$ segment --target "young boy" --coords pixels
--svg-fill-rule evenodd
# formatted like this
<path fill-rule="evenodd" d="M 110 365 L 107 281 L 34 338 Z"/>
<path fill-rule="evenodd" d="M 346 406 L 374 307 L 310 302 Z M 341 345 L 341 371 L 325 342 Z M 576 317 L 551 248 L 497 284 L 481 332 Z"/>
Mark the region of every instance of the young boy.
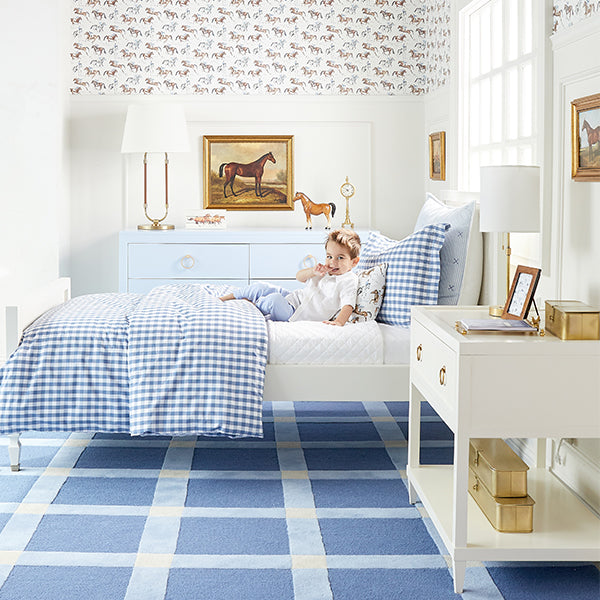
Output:
<path fill-rule="evenodd" d="M 296 276 L 297 281 L 307 284 L 302 288 L 290 293 L 283 289 L 264 283 L 252 284 L 220 298 L 224 301 L 235 299 L 245 299 L 254 303 L 264 315 L 270 315 L 272 320 L 287 321 L 310 320 L 337 326 L 344 326 L 355 307 L 358 283 L 358 276 L 351 271 L 359 263 L 360 238 L 354 231 L 339 229 L 330 233 L 325 244 L 326 254 L 325 263 L 300 270 Z"/>

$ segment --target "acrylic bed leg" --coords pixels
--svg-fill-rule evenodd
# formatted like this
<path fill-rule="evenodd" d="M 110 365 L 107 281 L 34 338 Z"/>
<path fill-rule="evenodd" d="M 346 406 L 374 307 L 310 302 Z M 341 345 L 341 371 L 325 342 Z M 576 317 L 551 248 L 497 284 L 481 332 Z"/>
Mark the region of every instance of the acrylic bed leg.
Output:
<path fill-rule="evenodd" d="M 10 461 L 11 471 L 16 472 L 20 470 L 20 451 L 21 449 L 20 434 L 17 433 L 8 435 L 9 441 L 8 448 Z"/>

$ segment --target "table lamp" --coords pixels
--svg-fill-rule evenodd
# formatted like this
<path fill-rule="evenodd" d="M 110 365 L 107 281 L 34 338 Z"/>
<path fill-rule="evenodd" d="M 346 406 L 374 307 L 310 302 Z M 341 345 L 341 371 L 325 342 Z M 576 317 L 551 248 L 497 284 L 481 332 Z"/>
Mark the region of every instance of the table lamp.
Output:
<path fill-rule="evenodd" d="M 540 167 L 534 166 L 511 166 L 488 166 L 480 168 L 480 231 L 485 232 L 499 232 L 506 235 L 506 241 L 503 245 L 506 255 L 506 298 L 508 298 L 510 287 L 510 258 L 511 254 L 510 239 L 510 232 L 540 232 Z M 489 313 L 498 317 L 502 312 L 502 307 L 491 307 Z"/>
<path fill-rule="evenodd" d="M 149 103 L 129 105 L 126 119 L 121 148 L 121 153 L 143 153 L 144 177 L 144 214 L 151 223 L 138 225 L 138 229 L 147 230 L 173 230 L 175 226 L 162 223 L 167 216 L 169 207 L 168 198 L 168 152 L 186 152 L 190 150 L 185 114 L 182 106 L 177 104 L 167 104 Z M 147 204 L 147 154 L 156 152 L 165 153 L 165 208 L 164 215 L 160 218 L 153 218 L 148 215 Z"/>

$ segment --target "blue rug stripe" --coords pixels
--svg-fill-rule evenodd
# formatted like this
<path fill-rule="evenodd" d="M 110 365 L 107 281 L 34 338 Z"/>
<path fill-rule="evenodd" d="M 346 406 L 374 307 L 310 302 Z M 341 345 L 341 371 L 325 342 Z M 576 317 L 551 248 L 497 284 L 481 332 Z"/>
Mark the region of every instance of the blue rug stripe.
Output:
<path fill-rule="evenodd" d="M 438 555 L 327 555 L 327 565 L 329 569 L 447 569 L 448 565 L 442 556 Z"/>
<path fill-rule="evenodd" d="M 67 475 L 59 476 L 53 476 L 44 474 L 38 478 L 36 482 L 32 487 L 23 501 L 29 503 L 49 504 L 53 502 L 62 487 L 68 479 Z"/>
<path fill-rule="evenodd" d="M 15 513 L 9 520 L 0 534 L 0 551 L 20 551 L 24 550 L 35 533 L 42 518 L 43 514 L 23 514 Z"/>
<path fill-rule="evenodd" d="M 315 505 L 310 482 L 308 479 L 285 479 L 282 481 L 284 494 L 285 506 L 289 508 L 314 508 Z"/>
<path fill-rule="evenodd" d="M 291 518 L 287 520 L 287 526 L 289 539 L 290 551 L 292 555 L 304 555 L 325 556 L 325 552 L 318 521 L 314 519 L 306 518 Z"/>
<path fill-rule="evenodd" d="M 164 477 L 158 479 L 152 504 L 156 506 L 166 507 L 171 506 L 183 506 L 187 496 L 187 479 L 175 477 Z"/>
<path fill-rule="evenodd" d="M 21 554 L 17 563 L 20 566 L 44 566 L 67 567 L 71 566 L 84 567 L 125 567 L 132 568 L 135 563 L 136 557 L 135 553 L 81 552 L 63 552 L 41 551 L 27 551 Z"/>
<path fill-rule="evenodd" d="M 129 582 L 124 600 L 163 600 L 166 592 L 169 573 L 169 569 L 165 568 L 153 568 L 139 567 L 134 569 Z"/>
<path fill-rule="evenodd" d="M 294 596 L 295 600 L 333 600 L 333 597 L 328 576 L 327 571 L 323 569 L 293 569 L 293 576 Z"/>
<path fill-rule="evenodd" d="M 175 553 L 180 526 L 180 519 L 177 517 L 151 517 L 147 518 L 138 551 L 140 553 L 172 554 Z"/>
<path fill-rule="evenodd" d="M 417 508 L 412 507 L 408 508 L 391 508 L 387 509 L 373 508 L 317 508 L 316 513 L 318 518 L 335 519 L 360 519 L 364 518 L 375 519 L 420 519 L 421 516 Z"/>
<path fill-rule="evenodd" d="M 171 565 L 171 569 L 183 569 L 187 568 L 202 569 L 291 569 L 292 565 L 291 555 L 216 555 L 176 554 Z"/>
<path fill-rule="evenodd" d="M 194 518 L 215 519 L 226 518 L 231 519 L 235 518 L 256 519 L 285 519 L 285 508 L 226 508 L 204 507 L 185 507 L 183 510 L 182 518 Z"/>
<path fill-rule="evenodd" d="M 281 470 L 284 471 L 303 471 L 307 470 L 307 467 L 302 449 L 300 448 L 278 448 L 278 458 Z"/>

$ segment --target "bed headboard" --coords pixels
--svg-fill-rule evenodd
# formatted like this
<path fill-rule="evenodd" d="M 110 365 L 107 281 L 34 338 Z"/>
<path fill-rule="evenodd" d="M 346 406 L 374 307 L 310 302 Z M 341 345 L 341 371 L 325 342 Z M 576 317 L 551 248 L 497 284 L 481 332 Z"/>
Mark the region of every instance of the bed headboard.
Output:
<path fill-rule="evenodd" d="M 70 298 L 71 290 L 71 283 L 70 278 L 63 277 L 52 281 L 38 289 L 33 290 L 19 306 L 6 306 L 6 353 L 8 357 L 17 347 L 24 329 L 38 317 L 47 310 L 65 302 Z"/>

